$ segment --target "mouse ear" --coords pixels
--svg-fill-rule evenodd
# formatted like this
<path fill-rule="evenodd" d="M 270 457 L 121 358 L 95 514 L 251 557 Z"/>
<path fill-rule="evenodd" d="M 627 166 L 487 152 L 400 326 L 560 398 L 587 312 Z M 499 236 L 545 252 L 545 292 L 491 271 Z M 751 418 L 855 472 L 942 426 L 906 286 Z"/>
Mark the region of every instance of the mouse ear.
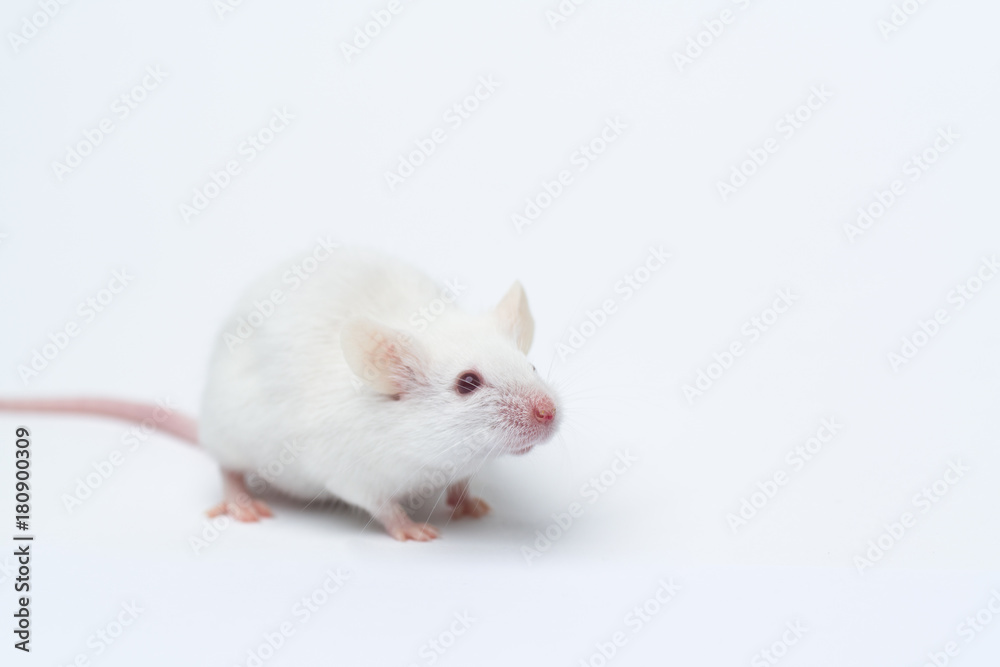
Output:
<path fill-rule="evenodd" d="M 347 364 L 357 376 L 381 393 L 395 395 L 404 394 L 426 381 L 422 361 L 424 357 L 420 344 L 409 334 L 366 317 L 354 317 L 347 320 L 341 328 L 341 347 Z"/>
<path fill-rule="evenodd" d="M 528 306 L 526 294 L 519 281 L 515 281 L 506 294 L 495 308 L 493 314 L 503 332 L 512 336 L 522 353 L 527 354 L 532 344 L 534 329 L 534 321 Z"/>

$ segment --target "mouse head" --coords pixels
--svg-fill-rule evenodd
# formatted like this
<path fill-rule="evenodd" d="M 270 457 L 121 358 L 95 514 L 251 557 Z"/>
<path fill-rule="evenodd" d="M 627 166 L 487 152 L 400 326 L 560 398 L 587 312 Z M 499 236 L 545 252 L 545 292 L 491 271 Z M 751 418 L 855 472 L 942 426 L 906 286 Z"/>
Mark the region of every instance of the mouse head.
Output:
<path fill-rule="evenodd" d="M 346 322 L 341 333 L 342 350 L 351 370 L 387 400 L 396 400 L 414 436 L 434 443 L 431 449 L 455 447 L 481 454 L 523 454 L 555 433 L 559 419 L 556 399 L 550 387 L 539 376 L 526 356 L 533 338 L 534 324 L 523 288 L 516 282 L 493 310 L 483 315 L 472 316 L 450 311 L 435 320 L 425 331 L 415 335 L 360 316 Z"/>

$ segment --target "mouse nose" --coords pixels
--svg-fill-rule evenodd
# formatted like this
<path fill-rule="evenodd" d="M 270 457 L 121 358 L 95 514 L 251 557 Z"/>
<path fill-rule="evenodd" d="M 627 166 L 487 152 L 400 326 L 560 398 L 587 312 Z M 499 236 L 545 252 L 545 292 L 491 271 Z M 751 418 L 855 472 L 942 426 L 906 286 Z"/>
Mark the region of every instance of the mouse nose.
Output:
<path fill-rule="evenodd" d="M 543 424 L 551 422 L 555 418 L 556 408 L 552 399 L 548 397 L 544 397 L 535 403 L 533 411 L 533 416 L 536 421 Z"/>

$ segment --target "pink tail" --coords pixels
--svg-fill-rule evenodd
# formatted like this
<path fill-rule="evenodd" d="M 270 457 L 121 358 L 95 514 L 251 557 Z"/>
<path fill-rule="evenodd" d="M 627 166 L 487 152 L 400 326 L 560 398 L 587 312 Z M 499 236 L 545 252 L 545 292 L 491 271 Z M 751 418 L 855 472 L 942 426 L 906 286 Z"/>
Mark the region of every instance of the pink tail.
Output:
<path fill-rule="evenodd" d="M 154 404 L 145 404 L 109 399 L 76 398 L 74 399 L 0 400 L 0 411 L 15 411 L 69 413 L 93 415 L 101 415 L 138 423 L 149 421 L 159 429 L 176 436 L 190 443 L 198 444 L 196 420 Z"/>

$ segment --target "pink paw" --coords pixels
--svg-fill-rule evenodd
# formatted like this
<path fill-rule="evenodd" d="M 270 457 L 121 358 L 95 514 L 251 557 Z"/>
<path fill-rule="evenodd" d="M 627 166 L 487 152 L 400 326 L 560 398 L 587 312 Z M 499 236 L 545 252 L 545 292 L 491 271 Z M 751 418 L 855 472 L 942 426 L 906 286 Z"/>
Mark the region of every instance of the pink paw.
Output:
<path fill-rule="evenodd" d="M 466 516 L 474 518 L 479 518 L 486 514 L 490 511 L 490 507 L 483 499 L 473 496 L 462 496 L 456 503 L 449 497 L 449 504 L 453 506 L 452 517 L 457 519 Z"/>
<path fill-rule="evenodd" d="M 273 517 L 273 513 L 265 502 L 254 499 L 240 499 L 238 500 L 225 500 L 207 511 L 208 517 L 215 517 L 225 514 L 240 522 L 256 522 L 263 518 Z"/>
<path fill-rule="evenodd" d="M 397 540 L 402 541 L 412 540 L 423 542 L 430 541 L 437 538 L 439 534 L 438 530 L 433 526 L 428 524 L 422 524 L 409 521 L 407 522 L 398 524 L 388 529 L 389 534 Z"/>

